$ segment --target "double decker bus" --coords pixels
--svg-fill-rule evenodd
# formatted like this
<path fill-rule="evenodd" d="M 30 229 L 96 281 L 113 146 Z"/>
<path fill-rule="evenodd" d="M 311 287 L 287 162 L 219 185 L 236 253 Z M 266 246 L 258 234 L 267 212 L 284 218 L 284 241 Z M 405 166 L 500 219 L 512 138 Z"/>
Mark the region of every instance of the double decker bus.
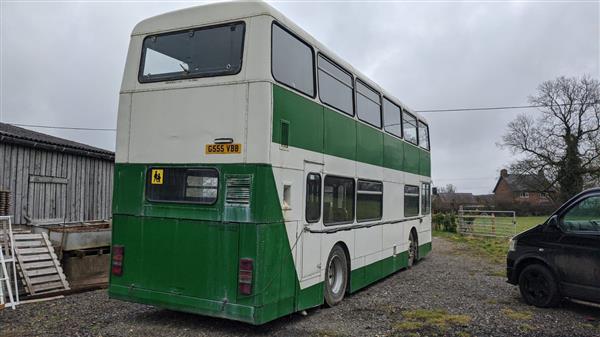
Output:
<path fill-rule="evenodd" d="M 291 313 L 324 304 L 335 306 L 348 294 L 413 264 L 431 251 L 430 164 L 429 128 L 426 121 L 267 4 L 247 2 L 211 4 L 167 13 L 140 22 L 132 32 L 120 94 L 117 129 L 111 267 L 109 294 L 111 298 L 148 304 L 164 308 L 260 324 Z"/>

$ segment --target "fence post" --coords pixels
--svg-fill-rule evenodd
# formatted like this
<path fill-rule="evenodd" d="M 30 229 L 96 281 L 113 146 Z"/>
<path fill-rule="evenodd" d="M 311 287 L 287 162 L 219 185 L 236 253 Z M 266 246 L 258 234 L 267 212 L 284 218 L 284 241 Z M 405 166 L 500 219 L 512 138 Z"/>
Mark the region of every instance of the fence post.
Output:
<path fill-rule="evenodd" d="M 492 232 L 495 236 L 496 232 L 496 220 L 495 213 L 492 213 Z"/>

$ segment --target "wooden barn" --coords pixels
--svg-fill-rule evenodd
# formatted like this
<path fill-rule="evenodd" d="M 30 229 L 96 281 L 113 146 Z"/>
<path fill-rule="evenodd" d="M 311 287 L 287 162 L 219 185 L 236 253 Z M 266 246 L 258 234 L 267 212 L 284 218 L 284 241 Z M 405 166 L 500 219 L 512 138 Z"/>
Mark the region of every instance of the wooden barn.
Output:
<path fill-rule="evenodd" d="M 3 123 L 0 123 L 0 191 L 9 191 L 8 215 L 12 215 L 15 224 L 73 223 L 97 220 L 107 220 L 111 218 L 114 157 L 113 152 Z"/>

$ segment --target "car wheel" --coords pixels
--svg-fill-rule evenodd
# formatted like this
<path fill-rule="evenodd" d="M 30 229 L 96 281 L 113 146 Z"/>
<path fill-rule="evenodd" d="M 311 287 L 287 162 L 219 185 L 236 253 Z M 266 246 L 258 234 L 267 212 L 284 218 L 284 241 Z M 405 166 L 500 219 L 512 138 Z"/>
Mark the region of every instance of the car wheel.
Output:
<path fill-rule="evenodd" d="M 324 298 L 327 305 L 332 307 L 340 303 L 343 299 L 347 288 L 348 272 L 348 268 L 347 257 L 343 249 L 339 245 L 335 245 L 330 253 L 327 261 L 324 290 Z"/>
<path fill-rule="evenodd" d="M 408 261 L 408 266 L 409 268 L 413 266 L 416 262 L 418 258 L 418 242 L 416 236 L 413 231 L 411 231 L 409 236 L 409 240 Z"/>
<path fill-rule="evenodd" d="M 538 264 L 533 264 L 525 267 L 519 276 L 519 286 L 521 294 L 526 303 L 539 307 L 553 307 L 559 304 L 560 297 L 556 280 L 551 271 L 545 266 Z"/>

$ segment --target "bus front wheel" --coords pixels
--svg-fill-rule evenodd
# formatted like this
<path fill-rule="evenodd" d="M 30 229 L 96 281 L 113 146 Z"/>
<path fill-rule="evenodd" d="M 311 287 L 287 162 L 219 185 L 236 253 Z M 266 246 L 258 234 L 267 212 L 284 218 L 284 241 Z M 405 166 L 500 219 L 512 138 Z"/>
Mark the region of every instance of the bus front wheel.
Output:
<path fill-rule="evenodd" d="M 324 298 L 326 303 L 330 308 L 340 303 L 343 299 L 347 288 L 348 272 L 348 268 L 347 257 L 343 249 L 339 245 L 335 245 L 330 253 L 327 261 L 324 285 Z"/>

